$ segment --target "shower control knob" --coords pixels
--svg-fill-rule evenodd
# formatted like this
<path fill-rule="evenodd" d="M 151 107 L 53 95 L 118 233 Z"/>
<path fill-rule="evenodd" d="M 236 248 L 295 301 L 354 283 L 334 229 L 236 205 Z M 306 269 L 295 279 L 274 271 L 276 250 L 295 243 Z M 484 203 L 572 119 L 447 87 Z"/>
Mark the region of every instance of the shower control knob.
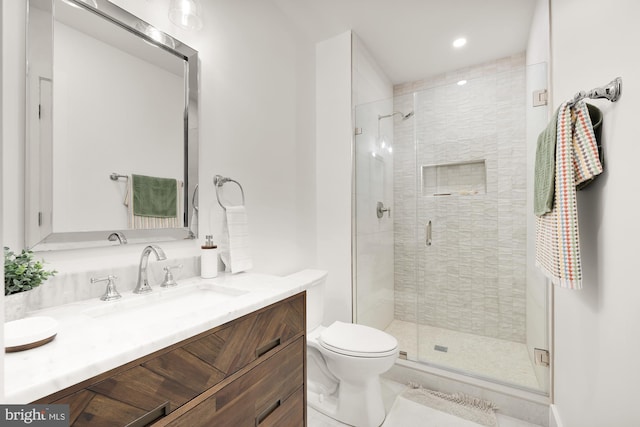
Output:
<path fill-rule="evenodd" d="M 389 218 L 390 218 L 391 208 L 387 207 L 385 208 L 382 202 L 377 202 L 376 208 L 376 212 L 377 218 L 382 218 L 385 212 L 387 213 Z"/>

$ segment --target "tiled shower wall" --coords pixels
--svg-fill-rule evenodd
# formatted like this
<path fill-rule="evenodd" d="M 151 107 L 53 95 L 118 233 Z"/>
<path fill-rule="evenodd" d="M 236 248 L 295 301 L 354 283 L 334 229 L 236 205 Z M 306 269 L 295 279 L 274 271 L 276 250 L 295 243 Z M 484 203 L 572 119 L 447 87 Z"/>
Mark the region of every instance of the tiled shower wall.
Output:
<path fill-rule="evenodd" d="M 425 80 L 394 87 L 394 109 L 404 112 L 415 111 L 413 119 L 396 122 L 394 130 L 394 197 L 395 319 L 525 343 L 526 204 L 525 77 L 525 55 L 521 54 Z M 448 195 L 433 196 L 432 192 L 423 191 L 422 166 L 447 165 L 474 161 L 474 169 L 484 161 L 485 176 L 474 174 L 486 180 L 486 185 L 477 185 L 470 191 L 455 191 Z M 432 222 L 432 245 L 425 245 L 427 221 Z M 467 84 L 460 86 L 455 83 L 466 78 Z M 437 185 L 430 181 L 427 186 Z"/>

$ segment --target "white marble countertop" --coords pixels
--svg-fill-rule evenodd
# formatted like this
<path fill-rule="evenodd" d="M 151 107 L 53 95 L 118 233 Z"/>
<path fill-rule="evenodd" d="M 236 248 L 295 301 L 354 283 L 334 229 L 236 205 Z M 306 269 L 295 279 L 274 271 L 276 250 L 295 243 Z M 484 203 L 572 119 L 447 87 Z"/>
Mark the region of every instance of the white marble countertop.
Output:
<path fill-rule="evenodd" d="M 201 284 L 210 284 L 236 290 L 241 294 L 213 307 L 197 307 L 186 314 L 184 310 L 171 310 L 164 306 L 163 315 L 145 316 L 147 305 L 141 306 L 140 315 L 135 316 L 135 309 L 124 316 L 92 316 L 87 313 L 114 303 L 96 299 L 78 302 L 28 313 L 27 317 L 38 316 L 49 316 L 59 322 L 58 334 L 53 341 L 40 347 L 20 352 L 5 354 L 5 403 L 20 404 L 28 403 L 188 338 L 305 290 L 324 279 L 326 272 L 315 270 L 304 270 L 298 273 L 284 277 L 251 273 L 242 273 L 234 275 L 221 275 L 214 279 L 192 278 L 178 281 L 178 287 L 197 286 Z M 130 301 L 141 296 L 127 292 L 120 301 Z M 153 293 L 161 294 L 163 289 L 155 285 Z"/>

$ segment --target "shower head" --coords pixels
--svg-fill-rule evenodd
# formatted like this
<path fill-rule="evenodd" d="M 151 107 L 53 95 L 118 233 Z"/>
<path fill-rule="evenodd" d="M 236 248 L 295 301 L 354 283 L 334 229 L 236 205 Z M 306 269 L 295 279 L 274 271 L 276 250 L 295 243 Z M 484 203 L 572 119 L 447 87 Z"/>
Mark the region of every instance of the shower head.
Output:
<path fill-rule="evenodd" d="M 378 139 L 380 139 L 380 121 L 385 118 L 389 118 L 394 116 L 399 114 L 402 118 L 402 122 L 414 116 L 414 111 L 410 111 L 409 113 L 405 114 L 399 111 L 395 111 L 390 114 L 386 115 L 378 115 Z"/>
<path fill-rule="evenodd" d="M 382 119 L 392 117 L 396 115 L 400 115 L 402 118 L 402 120 L 406 120 L 414 115 L 414 111 L 412 111 L 406 114 L 406 115 L 403 113 L 398 111 L 394 111 L 392 114 L 384 115 L 378 115 L 378 119 L 379 121 Z"/>

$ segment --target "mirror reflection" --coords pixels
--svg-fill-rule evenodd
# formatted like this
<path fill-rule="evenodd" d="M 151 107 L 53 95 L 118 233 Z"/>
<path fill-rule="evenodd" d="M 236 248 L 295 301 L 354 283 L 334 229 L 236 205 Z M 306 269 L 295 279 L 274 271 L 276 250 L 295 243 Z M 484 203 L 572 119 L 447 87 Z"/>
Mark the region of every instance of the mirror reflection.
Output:
<path fill-rule="evenodd" d="M 197 112 L 196 52 L 106 1 L 96 1 L 96 9 L 71 0 L 30 0 L 28 31 L 28 86 L 29 96 L 28 119 L 26 237 L 27 246 L 38 250 L 116 244 L 107 239 L 111 232 L 119 232 L 135 241 L 145 242 L 193 236 L 196 231 L 188 229 L 193 212 L 191 201 L 197 181 L 196 140 L 190 140 L 196 134 L 194 117 Z"/>

